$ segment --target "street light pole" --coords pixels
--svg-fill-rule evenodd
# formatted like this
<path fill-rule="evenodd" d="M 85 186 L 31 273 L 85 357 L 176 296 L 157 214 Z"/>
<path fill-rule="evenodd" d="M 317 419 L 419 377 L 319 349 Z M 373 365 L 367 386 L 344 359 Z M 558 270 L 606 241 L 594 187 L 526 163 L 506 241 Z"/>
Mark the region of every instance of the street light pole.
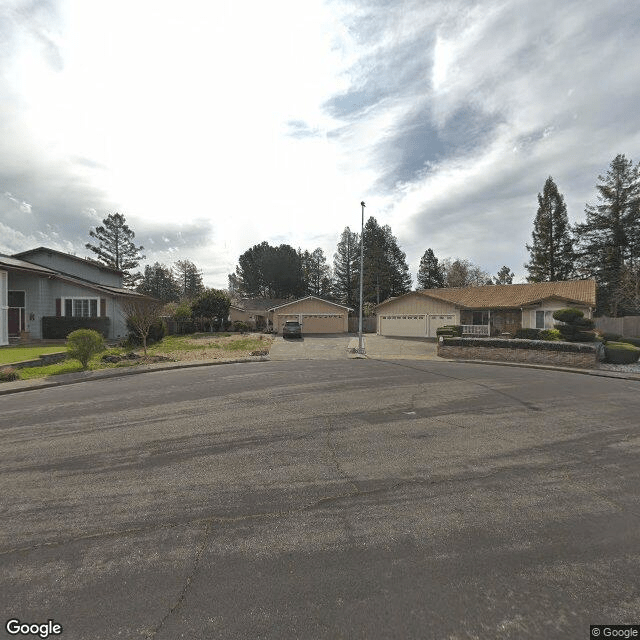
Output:
<path fill-rule="evenodd" d="M 362 330 L 363 332 L 363 246 L 364 224 L 364 214 L 365 202 L 361 201 L 361 208 L 362 213 L 361 222 L 361 234 L 360 277 L 360 299 L 359 322 L 359 342 L 358 353 L 363 355 L 364 351 Z"/>

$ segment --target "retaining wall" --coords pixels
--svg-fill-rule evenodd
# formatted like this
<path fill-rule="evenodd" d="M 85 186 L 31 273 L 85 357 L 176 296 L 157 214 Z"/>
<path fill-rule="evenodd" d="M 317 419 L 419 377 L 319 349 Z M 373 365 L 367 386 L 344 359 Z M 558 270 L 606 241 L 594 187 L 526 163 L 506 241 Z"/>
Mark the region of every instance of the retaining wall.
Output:
<path fill-rule="evenodd" d="M 543 351 L 532 349 L 520 349 L 513 347 L 500 348 L 494 347 L 470 346 L 453 346 L 445 345 L 439 342 L 437 349 L 437 355 L 444 358 L 474 360 L 498 361 L 507 362 L 521 362 L 535 364 L 543 364 L 581 368 L 596 368 L 598 362 L 596 349 L 591 353 L 578 353 L 555 351 Z"/>

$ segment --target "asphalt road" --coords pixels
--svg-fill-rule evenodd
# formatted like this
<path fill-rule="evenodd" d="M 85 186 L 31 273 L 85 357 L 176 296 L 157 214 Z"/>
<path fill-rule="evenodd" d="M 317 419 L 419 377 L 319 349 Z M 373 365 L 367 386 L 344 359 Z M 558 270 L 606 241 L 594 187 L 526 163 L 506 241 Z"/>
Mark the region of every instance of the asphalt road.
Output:
<path fill-rule="evenodd" d="M 637 382 L 550 371 L 427 361 L 334 360 L 254 363 L 160 372 L 0 396 L 0 471 L 2 510 L 0 573 L 2 618 L 38 624 L 51 619 L 63 626 L 62 639 L 368 638 L 483 639 L 588 639 L 589 624 L 640 623 L 640 389 Z"/>

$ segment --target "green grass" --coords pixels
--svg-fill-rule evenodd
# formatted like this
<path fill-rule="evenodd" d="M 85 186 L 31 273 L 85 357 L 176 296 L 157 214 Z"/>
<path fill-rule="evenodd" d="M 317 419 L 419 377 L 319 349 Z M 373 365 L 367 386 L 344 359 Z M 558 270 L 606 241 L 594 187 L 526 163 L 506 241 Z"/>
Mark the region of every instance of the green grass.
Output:
<path fill-rule="evenodd" d="M 258 338 L 247 337 L 231 342 L 223 343 L 222 348 L 226 351 L 256 350 L 265 347 L 265 341 Z"/>
<path fill-rule="evenodd" d="M 61 352 L 66 351 L 66 345 L 62 344 L 53 346 L 35 346 L 13 347 L 4 347 L 0 348 L 0 364 L 7 364 L 37 359 L 39 355 Z"/>

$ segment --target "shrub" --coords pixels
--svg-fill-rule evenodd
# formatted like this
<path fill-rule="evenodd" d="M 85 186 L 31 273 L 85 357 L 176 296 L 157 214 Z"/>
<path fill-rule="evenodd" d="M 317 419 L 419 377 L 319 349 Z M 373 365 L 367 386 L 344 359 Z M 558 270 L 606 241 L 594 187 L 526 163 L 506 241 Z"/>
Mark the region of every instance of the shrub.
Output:
<path fill-rule="evenodd" d="M 462 325 L 445 325 L 436 329 L 436 336 L 462 337 Z"/>
<path fill-rule="evenodd" d="M 101 334 L 96 331 L 89 329 L 79 329 L 68 335 L 67 342 L 67 357 L 73 359 L 79 360 L 83 369 L 87 369 L 89 361 L 92 357 L 105 350 L 104 340 Z"/>
<path fill-rule="evenodd" d="M 105 338 L 108 336 L 110 324 L 110 318 L 105 316 L 99 317 L 74 317 L 64 316 L 60 317 L 52 316 L 42 317 L 42 335 L 44 339 L 66 339 L 71 332 L 80 329 L 91 329 L 100 332 Z"/>
<path fill-rule="evenodd" d="M 19 375 L 17 371 L 14 367 L 5 367 L 0 369 L 0 382 L 7 382 L 14 381 L 19 379 Z"/>
<path fill-rule="evenodd" d="M 514 337 L 517 339 L 538 340 L 540 336 L 540 329 L 530 328 L 520 328 L 516 330 Z"/>
<path fill-rule="evenodd" d="M 619 341 L 622 336 L 618 334 L 607 332 L 600 332 L 600 334 L 604 342 L 606 342 L 613 341 L 611 342 Z"/>
<path fill-rule="evenodd" d="M 640 349 L 630 344 L 622 342 L 608 342 L 605 346 L 605 354 L 606 362 L 617 364 L 632 364 L 638 361 L 640 354 Z"/>
<path fill-rule="evenodd" d="M 558 329 L 565 341 L 574 342 L 591 342 L 595 340 L 594 321 L 590 319 L 584 318 L 584 314 L 581 310 L 573 308 L 566 308 L 558 310 L 553 313 L 553 318 L 564 324 L 556 324 L 554 328 Z"/>
<path fill-rule="evenodd" d="M 519 339 L 509 339 L 497 338 L 444 338 L 444 345 L 449 346 L 476 347 L 485 347 L 515 349 L 527 349 L 534 350 L 579 353 L 593 353 L 597 350 L 595 345 L 577 344 L 558 341 L 550 341 Z"/>
<path fill-rule="evenodd" d="M 624 343 L 627 343 L 640 348 L 640 338 L 636 338 L 633 337 L 629 338 L 621 338 L 617 341 Z"/>
<path fill-rule="evenodd" d="M 240 321 L 234 321 L 233 324 L 233 330 L 239 332 L 246 332 L 249 330 L 249 326 L 246 322 Z"/>
<path fill-rule="evenodd" d="M 539 340 L 550 341 L 560 341 L 562 338 L 560 331 L 556 329 L 547 329 L 545 330 L 540 330 L 539 335 Z"/>

